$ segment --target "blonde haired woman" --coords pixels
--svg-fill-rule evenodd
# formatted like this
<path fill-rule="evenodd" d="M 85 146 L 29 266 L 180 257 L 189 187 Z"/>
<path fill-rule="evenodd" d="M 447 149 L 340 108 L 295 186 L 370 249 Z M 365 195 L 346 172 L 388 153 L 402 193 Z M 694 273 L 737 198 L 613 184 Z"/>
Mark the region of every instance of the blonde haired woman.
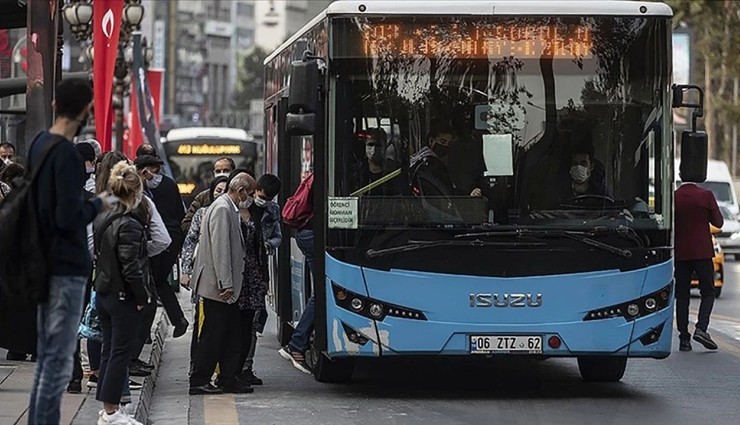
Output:
<path fill-rule="evenodd" d="M 103 330 L 102 351 L 96 398 L 103 403 L 104 408 L 98 421 L 99 425 L 110 424 L 115 425 L 140 424 L 128 415 L 120 407 L 122 391 L 127 378 L 127 371 L 143 308 L 150 300 L 148 276 L 147 241 L 144 222 L 134 212 L 143 200 L 142 182 L 134 167 L 122 161 L 112 168 L 108 184 L 109 191 L 118 198 L 116 207 L 101 215 L 95 220 L 94 227 L 95 247 L 97 255 L 97 265 L 95 283 L 96 305 Z"/>

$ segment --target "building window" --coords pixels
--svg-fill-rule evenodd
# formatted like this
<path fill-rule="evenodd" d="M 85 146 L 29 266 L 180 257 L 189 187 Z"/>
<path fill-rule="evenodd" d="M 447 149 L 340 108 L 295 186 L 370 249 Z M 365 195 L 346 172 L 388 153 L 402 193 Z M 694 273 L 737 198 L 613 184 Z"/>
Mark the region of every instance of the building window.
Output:
<path fill-rule="evenodd" d="M 246 50 L 252 47 L 254 43 L 254 30 L 250 28 L 237 28 L 237 39 L 238 49 L 242 50 Z"/>
<path fill-rule="evenodd" d="M 253 4 L 245 3 L 238 3 L 237 6 L 237 16 L 240 18 L 253 18 L 254 16 L 254 6 Z"/>

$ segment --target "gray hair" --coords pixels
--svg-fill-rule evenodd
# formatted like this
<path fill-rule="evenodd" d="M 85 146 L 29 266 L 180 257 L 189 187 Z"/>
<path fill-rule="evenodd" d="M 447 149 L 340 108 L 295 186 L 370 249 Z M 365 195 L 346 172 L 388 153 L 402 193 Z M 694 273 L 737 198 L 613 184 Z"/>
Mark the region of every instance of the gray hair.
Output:
<path fill-rule="evenodd" d="M 247 189 L 251 186 L 255 184 L 253 178 L 246 173 L 239 173 L 231 179 L 230 183 L 229 181 L 228 191 L 233 193 L 238 191 L 242 189 L 242 188 Z"/>

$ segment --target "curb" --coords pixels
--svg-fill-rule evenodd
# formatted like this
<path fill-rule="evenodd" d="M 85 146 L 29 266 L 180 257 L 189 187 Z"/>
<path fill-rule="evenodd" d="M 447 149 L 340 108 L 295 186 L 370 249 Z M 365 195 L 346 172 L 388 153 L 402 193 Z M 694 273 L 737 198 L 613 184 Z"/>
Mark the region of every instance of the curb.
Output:
<path fill-rule="evenodd" d="M 162 308 L 158 308 L 157 314 L 159 318 L 155 320 L 156 329 L 153 336 L 152 345 L 148 361 L 154 368 L 151 375 L 144 380 L 140 395 L 135 403 L 135 418 L 142 423 L 147 424 L 157 378 L 158 377 L 162 355 L 169 330 L 171 326 L 166 314 Z"/>

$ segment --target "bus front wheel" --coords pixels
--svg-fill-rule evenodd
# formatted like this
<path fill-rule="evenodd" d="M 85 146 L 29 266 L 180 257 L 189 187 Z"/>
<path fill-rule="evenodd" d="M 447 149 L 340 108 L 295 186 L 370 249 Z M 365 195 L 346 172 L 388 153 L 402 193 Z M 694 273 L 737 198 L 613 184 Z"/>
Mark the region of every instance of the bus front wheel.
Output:
<path fill-rule="evenodd" d="M 627 361 L 627 357 L 618 357 L 606 356 L 602 357 L 596 356 L 578 357 L 578 367 L 583 380 L 591 382 L 617 382 L 621 380 L 625 372 Z"/>
<path fill-rule="evenodd" d="M 354 369 L 354 360 L 345 358 L 337 359 L 331 359 L 322 353 L 317 353 L 313 368 L 314 376 L 317 381 L 325 383 L 345 383 L 351 381 Z"/>

